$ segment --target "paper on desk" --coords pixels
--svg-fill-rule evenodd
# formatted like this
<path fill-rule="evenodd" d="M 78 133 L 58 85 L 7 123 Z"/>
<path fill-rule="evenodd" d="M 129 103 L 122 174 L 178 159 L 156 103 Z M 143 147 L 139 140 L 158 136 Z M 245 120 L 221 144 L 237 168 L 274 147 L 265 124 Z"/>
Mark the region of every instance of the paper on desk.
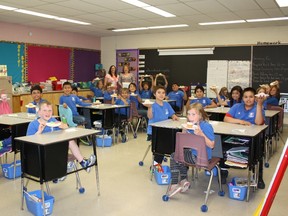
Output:
<path fill-rule="evenodd" d="M 15 114 L 8 114 L 8 116 L 13 117 L 17 117 L 19 115 Z"/>
<path fill-rule="evenodd" d="M 66 132 L 75 132 L 76 130 L 76 128 L 69 128 L 64 131 Z"/>
<path fill-rule="evenodd" d="M 246 131 L 246 129 L 232 129 L 232 132 L 239 133 L 237 132 L 241 133 L 245 133 Z"/>

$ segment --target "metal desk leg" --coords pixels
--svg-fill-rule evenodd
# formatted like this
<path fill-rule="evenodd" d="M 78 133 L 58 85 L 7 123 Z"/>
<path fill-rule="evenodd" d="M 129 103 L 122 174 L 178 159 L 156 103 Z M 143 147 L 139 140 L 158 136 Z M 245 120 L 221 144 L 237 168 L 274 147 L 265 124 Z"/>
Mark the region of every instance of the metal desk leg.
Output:
<path fill-rule="evenodd" d="M 95 135 L 92 135 L 92 140 L 93 152 L 96 158 L 94 166 L 95 167 L 96 183 L 98 191 L 98 196 L 100 196 L 100 184 L 99 175 L 98 164 L 98 160 L 96 148 Z"/>

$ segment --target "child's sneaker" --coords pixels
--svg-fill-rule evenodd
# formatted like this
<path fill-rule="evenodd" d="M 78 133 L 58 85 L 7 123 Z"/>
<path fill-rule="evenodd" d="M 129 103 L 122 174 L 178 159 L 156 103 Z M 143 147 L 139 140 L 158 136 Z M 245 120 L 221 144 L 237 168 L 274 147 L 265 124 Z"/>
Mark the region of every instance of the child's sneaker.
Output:
<path fill-rule="evenodd" d="M 187 191 L 188 190 L 190 186 L 190 182 L 185 179 L 184 179 L 180 181 L 181 191 L 182 193 Z"/>
<path fill-rule="evenodd" d="M 69 173 L 73 171 L 74 169 L 74 162 L 73 161 L 69 161 L 67 164 L 67 173 Z"/>
<path fill-rule="evenodd" d="M 81 164 L 82 168 L 87 168 L 87 169 L 85 170 L 89 173 L 91 171 L 91 167 L 89 167 L 88 169 L 87 167 L 95 163 L 96 158 L 95 155 L 92 154 L 89 159 L 84 159 L 80 162 L 80 166 Z"/>
<path fill-rule="evenodd" d="M 171 197 L 180 192 L 182 188 L 181 187 L 179 184 L 173 184 L 168 192 L 168 196 Z"/>

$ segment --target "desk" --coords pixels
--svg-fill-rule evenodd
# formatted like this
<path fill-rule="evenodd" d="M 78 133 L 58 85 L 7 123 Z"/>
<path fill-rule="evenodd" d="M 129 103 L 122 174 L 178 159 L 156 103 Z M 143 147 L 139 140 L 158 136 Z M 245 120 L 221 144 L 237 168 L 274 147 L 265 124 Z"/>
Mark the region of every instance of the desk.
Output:
<path fill-rule="evenodd" d="M 25 112 L 20 112 L 16 113 L 8 114 L 1 115 L 6 117 L 17 118 L 24 119 L 33 120 L 37 118 L 37 115 L 35 114 L 33 114 Z"/>
<path fill-rule="evenodd" d="M 40 183 L 42 194 L 44 198 L 43 183 L 58 178 L 67 174 L 68 141 L 73 139 L 77 139 L 81 137 L 92 136 L 93 150 L 94 155 L 96 156 L 96 160 L 94 165 L 95 167 L 96 178 L 96 182 L 98 190 L 98 196 L 100 195 L 99 178 L 97 155 L 95 141 L 95 135 L 98 131 L 94 130 L 80 128 L 68 128 L 68 129 L 41 134 L 37 134 L 30 136 L 24 136 L 15 138 L 16 142 L 20 144 L 21 148 L 21 163 L 22 171 L 21 180 L 22 200 L 22 204 L 21 208 L 23 209 L 24 195 L 24 178 L 30 179 Z M 42 204 L 44 207 L 44 199 L 42 199 Z M 43 208 L 43 212 L 46 210 Z"/>
<path fill-rule="evenodd" d="M 206 108 L 204 109 L 206 113 L 208 113 L 210 115 L 209 118 L 210 120 L 223 121 L 224 118 L 226 113 L 230 110 L 230 107 L 218 107 L 216 108 Z"/>
<path fill-rule="evenodd" d="M 262 142 L 259 140 L 264 139 L 265 131 L 268 125 L 257 125 L 247 126 L 217 121 L 209 121 L 214 129 L 214 133 L 222 136 L 225 135 L 229 135 L 243 137 L 247 137 L 251 139 L 251 143 L 249 147 L 248 168 L 248 185 L 247 202 L 249 199 L 250 188 L 251 182 L 251 171 L 256 170 L 254 170 L 257 163 L 260 162 L 260 169 L 263 164 L 262 158 L 263 148 Z M 175 141 L 176 133 L 182 130 L 182 124 L 187 122 L 185 118 L 182 118 L 178 121 L 174 121 L 170 119 L 164 121 L 153 123 L 151 124 L 152 128 L 152 153 L 166 154 L 170 155 L 171 153 L 175 151 Z M 263 173 L 260 173 L 259 179 L 263 182 Z"/>

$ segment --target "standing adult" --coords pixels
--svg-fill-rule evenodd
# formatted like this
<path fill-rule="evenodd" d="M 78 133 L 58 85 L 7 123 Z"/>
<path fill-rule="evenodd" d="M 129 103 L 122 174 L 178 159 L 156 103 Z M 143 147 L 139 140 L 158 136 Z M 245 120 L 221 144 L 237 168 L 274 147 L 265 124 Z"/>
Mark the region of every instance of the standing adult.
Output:
<path fill-rule="evenodd" d="M 129 65 L 124 65 L 123 67 L 123 71 L 119 76 L 118 83 L 121 88 L 125 87 L 128 88 L 129 84 L 132 83 L 136 83 L 136 80 L 133 74 L 133 73 L 130 72 Z"/>
<path fill-rule="evenodd" d="M 116 67 L 115 65 L 111 65 L 108 72 L 105 77 L 104 81 L 104 85 L 105 89 L 107 87 L 107 83 L 111 83 L 112 86 L 116 88 L 117 88 L 118 78 L 119 80 L 119 78 L 116 71 Z"/>

